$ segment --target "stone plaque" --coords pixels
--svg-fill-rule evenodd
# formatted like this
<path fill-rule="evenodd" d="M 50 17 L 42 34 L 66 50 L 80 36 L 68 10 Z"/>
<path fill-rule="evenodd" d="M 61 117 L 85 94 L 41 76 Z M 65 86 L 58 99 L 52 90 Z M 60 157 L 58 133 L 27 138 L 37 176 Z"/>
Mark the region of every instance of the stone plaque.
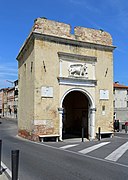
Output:
<path fill-rule="evenodd" d="M 47 86 L 46 87 L 42 87 L 41 90 L 41 97 L 48 97 L 52 98 L 53 96 L 53 87 Z"/>
<path fill-rule="evenodd" d="M 108 100 L 109 98 L 109 91 L 107 90 L 100 90 L 100 99 L 103 100 Z"/>

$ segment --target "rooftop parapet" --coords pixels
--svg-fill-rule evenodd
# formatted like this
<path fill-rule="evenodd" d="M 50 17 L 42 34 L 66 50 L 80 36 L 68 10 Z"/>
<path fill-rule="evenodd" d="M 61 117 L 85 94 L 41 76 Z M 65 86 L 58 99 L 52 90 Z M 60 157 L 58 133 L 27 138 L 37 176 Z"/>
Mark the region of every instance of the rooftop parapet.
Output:
<path fill-rule="evenodd" d="M 29 41 L 31 38 L 33 33 L 34 33 L 51 36 L 57 37 L 58 39 L 62 40 L 61 38 L 67 42 L 69 42 L 68 39 L 72 41 L 69 41 L 76 44 L 83 43 L 90 43 L 96 45 L 97 45 L 101 48 L 104 47 L 108 47 L 106 48 L 112 50 L 115 48 L 112 44 L 112 38 L 110 34 L 102 30 L 97 30 L 88 28 L 80 27 L 75 27 L 74 30 L 74 34 L 71 34 L 71 26 L 68 24 L 63 23 L 54 21 L 53 20 L 49 20 L 45 18 L 37 18 L 34 22 L 33 28 L 28 37 L 20 49 L 18 56 L 17 55 L 17 60 L 19 59 L 26 45 Z"/>
<path fill-rule="evenodd" d="M 77 36 L 77 39 L 81 41 L 89 42 L 99 44 L 112 46 L 112 38 L 110 34 L 102 30 L 97 30 L 88 28 L 80 27 L 75 27 L 74 31 L 76 36 Z"/>
<path fill-rule="evenodd" d="M 74 36 L 70 34 L 71 28 L 72 27 L 68 24 L 58 22 L 50 20 L 48 20 L 44 18 L 37 18 L 35 21 L 35 23 L 33 27 L 33 31 L 38 33 L 50 35 L 61 37 L 69 38 L 73 38 Z"/>
<path fill-rule="evenodd" d="M 59 37 L 71 39 L 80 41 L 92 43 L 99 44 L 103 45 L 112 46 L 112 38 L 110 34 L 102 30 L 97 30 L 88 28 L 80 27 L 75 27 L 74 31 L 74 35 L 72 34 L 71 33 L 71 26 L 68 24 L 63 23 L 50 20 L 49 20 L 45 18 L 37 18 L 35 21 L 32 31 L 38 33 L 44 34 L 51 35 Z"/>

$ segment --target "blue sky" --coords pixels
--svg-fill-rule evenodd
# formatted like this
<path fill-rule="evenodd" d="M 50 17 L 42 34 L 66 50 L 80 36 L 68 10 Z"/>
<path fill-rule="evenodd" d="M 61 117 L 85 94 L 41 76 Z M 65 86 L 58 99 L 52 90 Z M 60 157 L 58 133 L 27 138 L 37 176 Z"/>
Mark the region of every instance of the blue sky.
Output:
<path fill-rule="evenodd" d="M 123 84 L 128 85 L 128 0 L 35 0 L 24 0 L 20 1 L 16 0 L 0 0 L 0 88 L 8 87 L 12 84 L 5 80 L 11 81 L 15 81 L 17 79 L 18 65 L 16 58 L 18 54 L 20 48 L 27 37 L 33 25 L 35 19 L 39 17 L 45 17 L 49 19 L 66 23 L 71 25 L 72 29 L 76 26 L 80 26 L 90 28 L 98 29 L 102 29 L 110 33 L 113 39 L 113 45 L 117 47 L 114 52 L 114 81 L 118 81 Z"/>

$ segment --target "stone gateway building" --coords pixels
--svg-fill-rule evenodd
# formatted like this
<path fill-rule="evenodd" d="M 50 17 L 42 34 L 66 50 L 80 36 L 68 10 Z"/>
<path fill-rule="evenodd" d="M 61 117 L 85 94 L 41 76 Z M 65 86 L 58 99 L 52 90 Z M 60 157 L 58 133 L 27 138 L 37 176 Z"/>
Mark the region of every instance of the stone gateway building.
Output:
<path fill-rule="evenodd" d="M 82 128 L 84 128 L 84 137 L 91 140 L 96 138 L 96 134 L 98 131 L 98 127 L 101 127 L 101 133 L 112 133 L 113 129 L 113 51 L 115 47 L 112 44 L 112 39 L 109 33 L 102 30 L 98 30 L 81 27 L 74 27 L 74 34 L 71 34 L 71 29 L 70 25 L 45 19 L 46 18 L 39 18 L 35 20 L 34 25 L 30 34 L 23 45 L 17 57 L 18 62 L 19 86 L 19 102 L 18 121 L 19 135 L 26 138 L 36 141 L 38 141 L 40 137 L 57 137 L 61 140 L 67 137 L 81 137 Z"/>

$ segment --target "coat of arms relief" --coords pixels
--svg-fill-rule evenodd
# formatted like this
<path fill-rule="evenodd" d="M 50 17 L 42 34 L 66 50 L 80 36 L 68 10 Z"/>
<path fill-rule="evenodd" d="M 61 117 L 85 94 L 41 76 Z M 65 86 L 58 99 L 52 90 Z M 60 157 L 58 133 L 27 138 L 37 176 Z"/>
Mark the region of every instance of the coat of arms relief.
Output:
<path fill-rule="evenodd" d="M 88 78 L 87 66 L 85 62 L 84 64 L 71 64 L 68 69 L 69 75 L 69 77 L 79 77 Z"/>

